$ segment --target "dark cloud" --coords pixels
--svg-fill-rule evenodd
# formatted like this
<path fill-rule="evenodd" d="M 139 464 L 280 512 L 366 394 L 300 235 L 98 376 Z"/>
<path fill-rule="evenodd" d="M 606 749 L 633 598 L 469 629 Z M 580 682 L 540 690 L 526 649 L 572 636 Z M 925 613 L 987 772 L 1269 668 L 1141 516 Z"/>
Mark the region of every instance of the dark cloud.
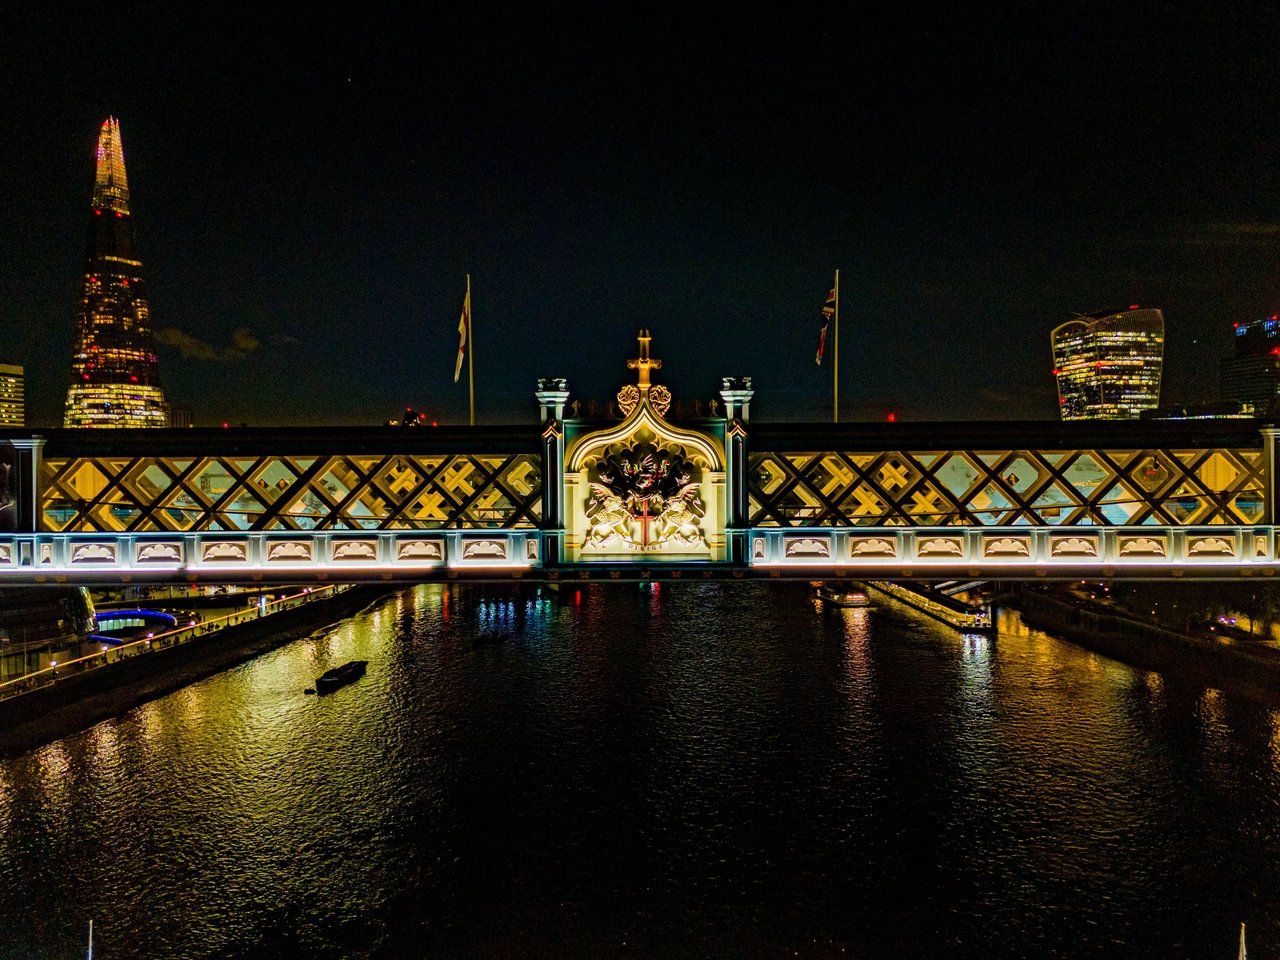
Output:
<path fill-rule="evenodd" d="M 255 334 L 246 328 L 238 328 L 232 335 L 233 350 L 243 354 L 253 353 L 260 349 L 262 343 Z"/>
<path fill-rule="evenodd" d="M 260 350 L 263 343 L 254 332 L 245 327 L 237 328 L 232 335 L 232 345 L 227 347 L 219 347 L 175 327 L 169 327 L 158 331 L 156 337 L 160 343 L 176 349 L 185 360 L 217 362 L 232 362 L 244 359 Z"/>

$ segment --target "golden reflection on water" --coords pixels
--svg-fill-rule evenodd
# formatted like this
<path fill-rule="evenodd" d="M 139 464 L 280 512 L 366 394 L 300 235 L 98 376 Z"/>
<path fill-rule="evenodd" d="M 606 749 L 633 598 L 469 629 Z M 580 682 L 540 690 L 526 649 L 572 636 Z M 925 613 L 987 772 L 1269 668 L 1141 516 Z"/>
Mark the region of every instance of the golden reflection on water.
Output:
<path fill-rule="evenodd" d="M 120 775 L 119 721 L 115 718 L 98 724 L 88 732 L 88 741 L 95 772 L 110 782 L 114 782 Z"/>
<path fill-rule="evenodd" d="M 842 724 L 844 728 L 851 730 L 877 729 L 882 724 L 877 712 L 877 679 L 872 646 L 876 613 L 873 607 L 833 608 L 828 613 L 837 612 L 842 630 L 842 657 L 840 665 Z M 819 600 L 818 617 L 822 616 L 822 606 Z"/>
<path fill-rule="evenodd" d="M 846 658 L 856 675 L 869 679 L 871 671 L 868 655 L 868 646 L 870 639 L 873 613 L 870 607 L 846 608 L 840 610 L 844 631 Z"/>
<path fill-rule="evenodd" d="M 870 649 L 873 632 L 874 610 L 870 607 L 838 609 L 838 613 L 843 626 L 844 674 L 853 691 L 857 691 L 861 697 L 866 697 L 875 680 L 874 664 Z"/>
<path fill-rule="evenodd" d="M 9 825 L 14 799 L 14 790 L 4 765 L 0 765 L 0 853 L 4 852 L 8 836 Z"/>
<path fill-rule="evenodd" d="M 1131 712 L 1134 688 L 1160 693 L 1158 681 L 1153 687 L 1149 675 L 1027 627 L 1013 610 L 999 611 L 997 636 L 964 641 L 960 662 L 963 670 L 966 714 L 982 719 L 982 725 L 958 740 L 960 749 L 971 754 L 971 763 L 990 789 L 1014 790 L 1028 777 L 1039 785 L 1040 814 L 1052 834 L 1071 836 L 1143 821 L 1147 770 L 1134 744 L 1145 736 L 1142 725 L 1153 711 L 1149 703 L 1141 713 Z M 1112 787 L 1106 806 L 1089 808 L 1075 800 L 1105 778 Z M 986 752 L 969 746 L 979 741 L 987 745 Z"/>
<path fill-rule="evenodd" d="M 399 599 L 398 606 L 401 615 L 410 614 L 416 610 L 420 610 L 430 613 L 438 613 L 443 607 L 450 596 L 449 588 L 436 584 L 429 585 L 425 584 L 415 589 L 412 594 L 412 604 L 408 593 L 402 594 Z"/>
<path fill-rule="evenodd" d="M 1200 696 L 1198 706 L 1199 712 L 1203 720 L 1213 727 L 1217 727 L 1224 723 L 1225 717 L 1224 711 L 1225 703 L 1222 692 L 1214 688 L 1205 688 Z"/>
<path fill-rule="evenodd" d="M 1154 697 L 1161 697 L 1164 693 L 1164 681 L 1161 675 L 1153 671 L 1146 671 L 1142 673 L 1142 679 L 1149 693 Z"/>
<path fill-rule="evenodd" d="M 1269 741 L 1272 765 L 1273 770 L 1280 774 L 1280 710 L 1272 712 L 1270 717 L 1271 729 L 1271 735 Z"/>
<path fill-rule="evenodd" d="M 234 686 L 234 697 L 220 706 L 229 716 L 209 718 L 209 723 L 222 725 L 228 732 L 219 744 L 224 754 L 207 760 L 220 776 L 235 776 L 235 789 L 226 791 L 212 827 L 238 831 L 246 823 L 253 823 L 255 855 L 271 860 L 287 856 L 296 843 L 300 818 L 317 825 L 337 819 L 371 823 L 376 811 L 359 809 L 366 788 L 355 768 L 335 773 L 317 757 L 344 753 L 359 754 L 358 741 L 369 735 L 368 725 L 382 722 L 382 710 L 369 710 L 368 699 L 379 700 L 385 693 L 380 679 L 384 647 L 395 620 L 379 608 L 378 614 L 357 618 L 254 660 L 251 673 Z M 321 671 L 356 658 L 370 661 L 369 671 L 358 686 L 323 697 L 306 693 Z"/>
<path fill-rule="evenodd" d="M 137 708 L 132 714 L 138 722 L 138 727 L 145 745 L 149 748 L 154 748 L 158 739 L 163 732 L 163 713 L 159 705 L 159 701 L 150 701 Z"/>
<path fill-rule="evenodd" d="M 198 722 L 204 717 L 204 710 L 205 690 L 208 686 L 207 682 L 198 682 L 182 689 L 174 695 L 174 705 L 178 714 L 181 726 L 189 726 Z"/>
<path fill-rule="evenodd" d="M 964 700 L 966 707 L 973 711 L 987 711 L 990 706 L 992 664 L 994 641 L 985 634 L 961 634 L 961 650 L 960 661 L 962 666 L 964 681 Z"/>
<path fill-rule="evenodd" d="M 71 772 L 71 768 L 65 741 L 56 741 L 36 751 L 35 755 L 37 783 L 53 810 L 60 811 L 67 799 L 68 789 L 68 779 Z"/>

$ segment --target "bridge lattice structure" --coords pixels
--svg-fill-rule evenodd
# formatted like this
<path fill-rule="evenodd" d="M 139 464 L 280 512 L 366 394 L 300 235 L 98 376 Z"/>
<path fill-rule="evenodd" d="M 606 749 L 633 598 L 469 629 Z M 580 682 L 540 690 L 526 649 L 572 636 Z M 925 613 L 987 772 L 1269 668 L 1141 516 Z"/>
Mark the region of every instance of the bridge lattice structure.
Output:
<path fill-rule="evenodd" d="M 10 492 L 0 535 L 0 583 L 269 582 L 484 579 L 577 580 L 786 577 L 903 579 L 1274 576 L 1280 565 L 1275 503 L 1275 429 L 1253 421 L 1156 421 L 1089 423 L 754 424 L 728 403 L 725 417 L 700 417 L 686 425 L 721 441 L 727 468 L 721 556 L 716 561 L 638 555 L 591 561 L 574 558 L 566 525 L 563 433 L 608 427 L 563 416 L 563 407 L 543 407 L 543 423 L 512 427 L 12 431 L 0 436 L 0 447 L 10 451 Z"/>

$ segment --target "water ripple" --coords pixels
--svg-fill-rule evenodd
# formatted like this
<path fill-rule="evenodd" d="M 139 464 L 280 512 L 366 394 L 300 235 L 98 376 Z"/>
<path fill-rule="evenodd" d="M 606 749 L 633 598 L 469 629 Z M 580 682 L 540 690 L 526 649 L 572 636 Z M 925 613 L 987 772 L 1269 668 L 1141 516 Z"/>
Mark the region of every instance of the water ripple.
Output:
<path fill-rule="evenodd" d="M 1136 957 L 1229 955 L 1236 923 L 1246 919 L 1263 956 L 1280 933 L 1280 716 L 1272 709 L 1108 661 L 1007 620 L 998 639 L 958 635 L 888 603 L 875 610 L 823 610 L 801 585 L 569 586 L 558 593 L 456 586 L 415 588 L 350 621 L 0 766 L 0 958 L 76 956 L 88 917 L 96 918 L 101 957 L 747 957 L 751 956 Z M 327 698 L 301 694 L 322 670 L 355 657 L 371 661 L 365 679 Z"/>

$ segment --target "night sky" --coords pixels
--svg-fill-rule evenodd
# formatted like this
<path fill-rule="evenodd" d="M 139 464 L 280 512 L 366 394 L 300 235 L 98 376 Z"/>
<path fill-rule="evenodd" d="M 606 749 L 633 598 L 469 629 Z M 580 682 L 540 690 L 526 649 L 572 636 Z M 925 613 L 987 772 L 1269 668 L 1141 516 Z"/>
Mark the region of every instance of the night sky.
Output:
<path fill-rule="evenodd" d="M 160 347 L 162 381 L 172 401 L 193 406 L 197 423 L 379 423 L 409 403 L 447 422 L 466 418 L 466 383 L 451 383 L 465 273 L 473 273 L 478 404 L 483 421 L 532 421 L 535 378 L 566 375 L 575 397 L 608 399 L 624 381 L 637 327 L 648 326 L 676 398 L 708 398 L 729 373 L 755 377 L 757 419 L 829 417 L 830 369 L 813 363 L 821 307 L 834 267 L 842 270 L 842 391 L 848 416 L 898 419 L 1057 416 L 1047 333 L 1073 313 L 1139 304 L 1166 311 L 1165 402 L 1216 399 L 1218 358 L 1230 349 L 1230 325 L 1280 307 L 1280 153 L 1277 8 L 1185 14 L 1166 4 L 1130 4 L 1107 20 L 1037 10 L 1018 20 L 918 9 L 890 21 L 804 14 L 783 3 L 769 16 L 689 16 L 640 7 L 604 19 L 480 10 L 420 19 L 316 6 L 270 22 L 253 14 L 190 21 L 157 6 L 104 23 L 85 10 L 54 23 L 11 9 L 0 44 L 0 212 L 0 360 L 26 364 L 31 423 L 60 423 L 100 120 L 118 115 Z"/>

